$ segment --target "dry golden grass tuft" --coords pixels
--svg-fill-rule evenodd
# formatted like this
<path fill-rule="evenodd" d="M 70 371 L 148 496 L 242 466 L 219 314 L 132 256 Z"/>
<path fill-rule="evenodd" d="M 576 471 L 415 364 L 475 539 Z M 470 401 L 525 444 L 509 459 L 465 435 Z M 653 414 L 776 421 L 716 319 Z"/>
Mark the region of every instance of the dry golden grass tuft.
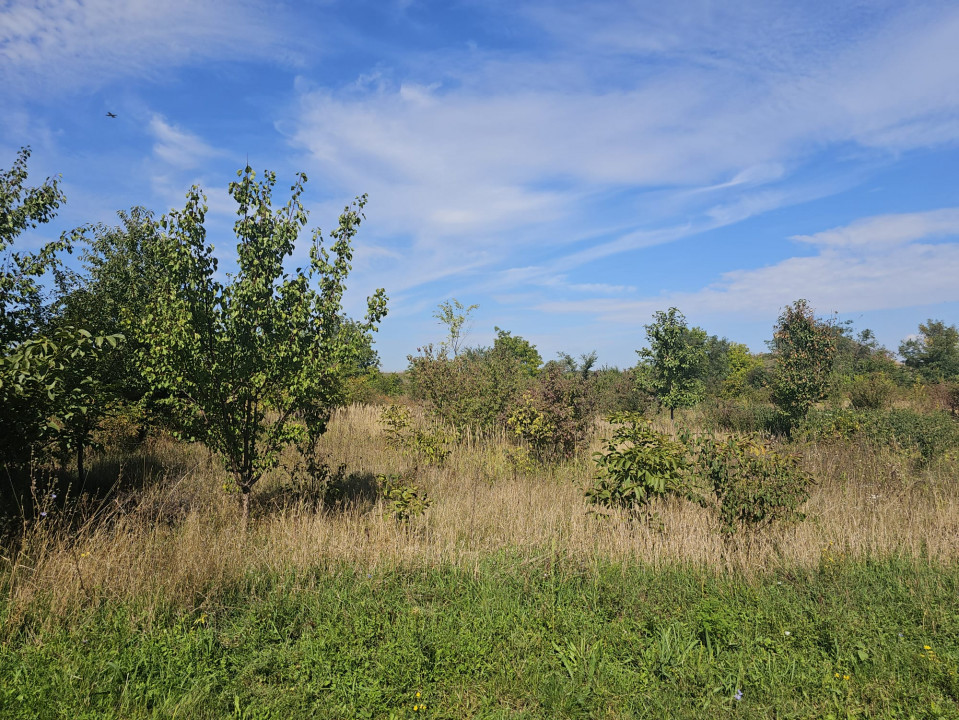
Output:
<path fill-rule="evenodd" d="M 855 445 L 811 446 L 804 449 L 805 464 L 819 479 L 805 508 L 807 522 L 767 533 L 747 547 L 728 548 L 719 535 L 715 520 L 703 509 L 676 499 L 654 505 L 655 522 L 638 522 L 623 513 L 596 514 L 584 501 L 583 489 L 593 473 L 589 452 L 570 462 L 524 474 L 509 464 L 504 440 L 470 438 L 458 445 L 445 467 L 421 469 L 418 480 L 435 502 L 425 515 L 404 526 L 386 515 L 382 502 L 361 493 L 334 508 L 323 508 L 283 492 L 289 481 L 281 470 L 261 482 L 259 510 L 247 536 L 240 533 L 235 500 L 223 488 L 226 477 L 204 448 L 163 444 L 152 448 L 152 463 L 168 468 L 166 474 L 127 502 L 115 499 L 67 531 L 53 517 L 41 519 L 26 533 L 23 546 L 0 577 L 0 589 L 10 598 L 8 618 L 42 608 L 42 617 L 61 617 L 73 608 L 110 599 L 201 608 L 225 588 L 263 572 L 294 572 L 349 564 L 362 567 L 452 564 L 473 566 L 490 553 L 508 552 L 531 561 L 559 556 L 587 564 L 599 560 L 641 562 L 656 566 L 678 563 L 749 572 L 782 566 L 817 567 L 827 550 L 852 558 L 901 554 L 949 564 L 959 559 L 959 469 L 954 459 L 918 471 L 893 453 Z M 377 407 L 355 406 L 337 413 L 322 444 L 332 466 L 344 463 L 352 481 L 368 487 L 376 474 L 403 471 L 410 461 L 385 445 Z"/>

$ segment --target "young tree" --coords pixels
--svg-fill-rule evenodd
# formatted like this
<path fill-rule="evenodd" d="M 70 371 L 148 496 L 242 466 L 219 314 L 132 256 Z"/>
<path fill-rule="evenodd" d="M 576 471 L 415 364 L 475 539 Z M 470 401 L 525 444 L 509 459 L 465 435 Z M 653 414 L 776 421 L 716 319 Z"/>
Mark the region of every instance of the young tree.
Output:
<path fill-rule="evenodd" d="M 471 312 L 478 309 L 480 305 L 474 304 L 466 307 L 455 297 L 440 304 L 437 311 L 433 315 L 439 322 L 447 327 L 448 333 L 447 338 L 440 344 L 440 355 L 447 356 L 451 351 L 454 358 L 458 356 L 469 330 L 468 322 Z"/>
<path fill-rule="evenodd" d="M 778 320 L 771 345 L 775 356 L 776 365 L 773 383 L 773 400 L 783 413 L 790 428 L 805 418 L 810 408 L 825 396 L 836 353 L 836 332 L 831 324 L 817 319 L 807 300 L 801 299 L 785 308 Z"/>
<path fill-rule="evenodd" d="M 670 410 L 670 419 L 674 417 L 674 409 L 693 406 L 702 396 L 704 386 L 702 378 L 706 371 L 707 361 L 705 331 L 698 327 L 688 328 L 684 315 L 674 307 L 665 312 L 657 311 L 654 315 L 654 322 L 645 326 L 649 347 L 636 352 L 650 364 L 650 382 L 659 402 Z"/>
<path fill-rule="evenodd" d="M 515 359 L 524 375 L 533 376 L 537 373 L 543 361 L 536 347 L 520 336 L 514 336 L 508 331 L 495 327 L 497 335 L 493 348 L 493 352 Z"/>
<path fill-rule="evenodd" d="M 162 219 L 158 250 L 162 271 L 154 280 L 153 308 L 143 318 L 148 348 L 141 355 L 144 372 L 156 395 L 175 412 L 183 434 L 202 440 L 221 457 L 240 494 L 242 526 L 248 525 L 250 492 L 263 474 L 277 465 L 279 451 L 295 441 L 314 441 L 324 432 L 333 408 L 342 402 L 341 367 L 357 363 L 356 333 L 343 331 L 341 303 L 352 257 L 352 241 L 362 221 L 366 195 L 344 210 L 327 251 L 319 228 L 314 232 L 308 269 L 286 273 L 284 265 L 308 216 L 300 201 L 306 177 L 299 173 L 289 202 L 278 212 L 271 208 L 275 174 L 268 172 L 260 183 L 249 165 L 228 188 L 237 205 L 238 270 L 223 284 L 217 278 L 217 263 L 204 228 L 206 205 L 198 187 L 191 190 L 184 210 L 172 212 Z M 364 335 L 373 331 L 386 312 L 386 298 L 382 288 L 369 298 L 366 320 L 356 328 Z"/>
<path fill-rule="evenodd" d="M 929 319 L 926 323 L 919 325 L 920 337 L 905 340 L 900 346 L 899 353 L 904 359 L 906 366 L 916 370 L 927 379 L 933 381 L 941 381 L 959 377 L 959 329 L 954 325 L 948 326 L 942 321 Z"/>

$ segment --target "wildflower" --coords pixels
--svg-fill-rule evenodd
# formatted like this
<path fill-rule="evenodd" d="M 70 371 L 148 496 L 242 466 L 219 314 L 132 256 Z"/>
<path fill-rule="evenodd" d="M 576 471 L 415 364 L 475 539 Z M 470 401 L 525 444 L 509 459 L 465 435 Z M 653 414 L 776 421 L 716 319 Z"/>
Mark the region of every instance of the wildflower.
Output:
<path fill-rule="evenodd" d="M 924 645 L 924 650 L 931 650 L 931 647 L 928 645 Z"/>
<path fill-rule="evenodd" d="M 834 673 L 834 677 L 838 679 L 840 676 L 840 674 L 838 673 Z"/>
<path fill-rule="evenodd" d="M 788 630 L 784 632 L 784 635 L 788 637 L 789 636 L 791 636 L 791 631 L 788 631 Z"/>
<path fill-rule="evenodd" d="M 417 691 L 415 696 L 418 700 L 421 696 L 421 693 L 418 691 Z"/>
<path fill-rule="evenodd" d="M 741 689 L 737 689 L 737 690 L 734 696 L 734 700 L 738 701 L 742 701 L 743 693 Z"/>
<path fill-rule="evenodd" d="M 50 498 L 54 500 L 58 497 L 57 496 L 56 494 L 51 494 Z"/>
<path fill-rule="evenodd" d="M 46 511 L 42 511 L 40 514 L 41 517 L 47 517 L 47 513 Z"/>

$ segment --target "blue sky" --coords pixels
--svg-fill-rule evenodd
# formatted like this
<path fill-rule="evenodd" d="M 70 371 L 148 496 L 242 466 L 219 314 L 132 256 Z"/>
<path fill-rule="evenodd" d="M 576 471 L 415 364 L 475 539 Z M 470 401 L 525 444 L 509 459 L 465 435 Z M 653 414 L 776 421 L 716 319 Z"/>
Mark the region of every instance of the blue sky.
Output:
<path fill-rule="evenodd" d="M 631 2 L 331 0 L 282 4 L 218 0 L 47 0 L 0 3 L 0 167 L 9 168 L 20 145 L 33 146 L 32 180 L 60 173 L 68 200 L 56 222 L 23 239 L 33 245 L 79 224 L 114 221 L 116 211 L 139 203 L 161 213 L 184 204 L 184 194 L 196 182 L 208 192 L 210 238 L 227 259 L 234 249 L 232 206 L 225 188 L 244 164 L 277 171 L 280 202 L 296 171 L 306 171 L 311 225 L 329 229 L 350 197 L 368 192 L 367 220 L 358 239 L 347 310 L 359 315 L 371 290 L 383 286 L 392 300 L 376 342 L 386 369 L 403 369 L 407 355 L 444 334 L 431 312 L 448 297 L 478 304 L 469 343 L 489 344 L 496 325 L 535 342 L 545 358 L 597 350 L 601 364 L 632 366 L 653 311 L 677 305 L 692 323 L 761 351 L 783 305 L 804 296 L 818 310 L 872 329 L 893 350 L 928 317 L 959 322 L 959 5 L 953 2 Z"/>

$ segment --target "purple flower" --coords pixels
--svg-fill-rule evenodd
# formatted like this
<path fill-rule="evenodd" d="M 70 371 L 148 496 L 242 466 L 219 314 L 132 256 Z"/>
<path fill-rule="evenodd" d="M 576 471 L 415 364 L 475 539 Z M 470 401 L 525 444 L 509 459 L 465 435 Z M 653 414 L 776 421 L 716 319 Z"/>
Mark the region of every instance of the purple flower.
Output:
<path fill-rule="evenodd" d="M 41 517 L 45 517 L 47 516 L 47 512 L 46 511 L 42 511 L 40 514 Z"/>
<path fill-rule="evenodd" d="M 57 495 L 55 494 L 51 494 L 51 499 L 55 500 L 57 497 Z"/>
<path fill-rule="evenodd" d="M 742 700 L 743 694 L 742 690 L 741 689 L 737 689 L 736 693 L 734 696 L 734 700 L 738 701 Z"/>

